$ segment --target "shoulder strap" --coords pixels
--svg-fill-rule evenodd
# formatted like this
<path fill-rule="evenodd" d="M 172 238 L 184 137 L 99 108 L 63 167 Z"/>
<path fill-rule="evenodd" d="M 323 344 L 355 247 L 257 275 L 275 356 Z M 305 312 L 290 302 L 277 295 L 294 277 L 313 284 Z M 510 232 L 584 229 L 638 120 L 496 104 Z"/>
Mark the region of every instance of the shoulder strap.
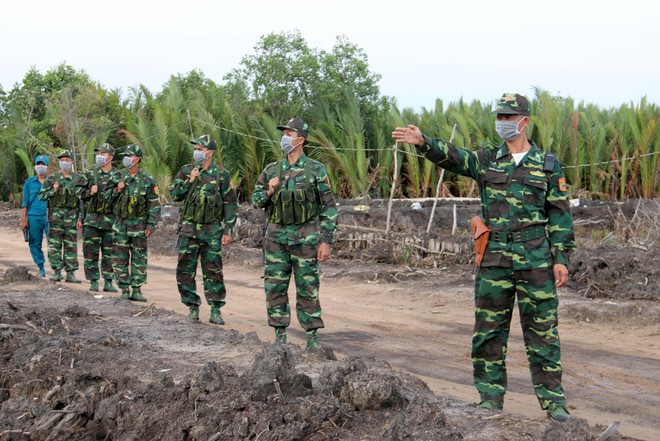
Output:
<path fill-rule="evenodd" d="M 283 167 L 282 162 L 284 160 L 278 160 L 276 164 L 276 178 L 277 176 L 278 180 L 281 180 L 282 170 Z"/>
<path fill-rule="evenodd" d="M 311 176 L 310 165 L 311 160 L 308 158 L 306 158 L 305 169 L 305 186 L 306 188 L 310 186 L 310 180 Z"/>
<path fill-rule="evenodd" d="M 196 179 L 190 186 L 186 196 L 186 200 L 188 200 L 193 193 L 198 184 L 201 179 L 201 170 L 200 172 L 200 177 L 199 175 Z M 188 176 L 188 179 L 190 179 L 190 173 Z M 192 168 L 191 171 L 192 173 Z"/>

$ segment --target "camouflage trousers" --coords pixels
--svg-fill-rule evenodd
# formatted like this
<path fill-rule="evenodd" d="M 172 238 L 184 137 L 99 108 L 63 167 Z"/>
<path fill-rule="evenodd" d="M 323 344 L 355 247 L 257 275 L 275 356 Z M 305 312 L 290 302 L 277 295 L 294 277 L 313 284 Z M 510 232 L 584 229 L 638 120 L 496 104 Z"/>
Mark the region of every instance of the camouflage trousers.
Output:
<path fill-rule="evenodd" d="M 176 272 L 177 284 L 182 303 L 188 306 L 201 304 L 201 299 L 196 290 L 195 278 L 197 270 L 198 260 L 201 260 L 205 298 L 210 306 L 221 307 L 225 305 L 226 291 L 224 283 L 221 249 L 222 245 L 220 237 L 207 240 L 179 235 L 178 240 L 178 260 Z"/>
<path fill-rule="evenodd" d="M 113 236 L 112 230 L 101 229 L 87 225 L 84 227 L 83 242 L 84 270 L 86 279 L 92 281 L 99 280 L 101 274 L 105 280 L 113 280 L 112 254 Z M 99 274 L 99 252 L 102 256 L 101 261 L 101 270 Z"/>
<path fill-rule="evenodd" d="M 475 325 L 472 343 L 472 358 L 475 385 L 483 400 L 492 400 L 502 404 L 507 387 L 507 380 L 505 359 L 511 320 L 515 301 L 517 297 L 524 342 L 534 389 L 542 408 L 546 410 L 551 403 L 565 403 L 566 399 L 561 385 L 562 371 L 557 314 L 558 302 L 552 267 L 515 271 L 509 268 L 493 267 L 481 267 L 477 273 L 475 291 Z"/>
<path fill-rule="evenodd" d="M 77 252 L 77 231 L 75 219 L 72 225 L 63 223 L 56 223 L 54 222 L 50 224 L 48 240 L 48 258 L 51 268 L 56 271 L 60 271 L 63 269 L 67 272 L 71 272 L 76 271 L 79 267 Z"/>
<path fill-rule="evenodd" d="M 113 228 L 114 236 L 113 243 L 112 262 L 115 278 L 120 289 L 126 289 L 130 287 L 138 288 L 146 284 L 147 278 L 147 236 L 143 233 L 139 235 L 126 233 L 126 225 L 116 223 Z"/>
<path fill-rule="evenodd" d="M 317 258 L 317 246 L 308 244 L 289 245 L 281 244 L 267 238 L 264 242 L 265 282 L 266 305 L 269 325 L 275 327 L 289 326 L 291 321 L 288 291 L 292 271 L 293 271 L 296 289 L 296 310 L 299 323 L 306 331 L 325 327 L 321 317 L 322 310 L 319 299 L 319 268 Z"/>

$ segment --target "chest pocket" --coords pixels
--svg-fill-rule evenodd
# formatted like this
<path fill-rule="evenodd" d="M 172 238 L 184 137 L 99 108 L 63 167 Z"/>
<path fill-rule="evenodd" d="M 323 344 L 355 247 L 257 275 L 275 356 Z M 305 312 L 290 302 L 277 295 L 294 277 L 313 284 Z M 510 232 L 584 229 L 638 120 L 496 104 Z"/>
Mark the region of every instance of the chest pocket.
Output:
<path fill-rule="evenodd" d="M 545 192 L 547 189 L 547 185 L 548 185 L 546 177 L 539 177 L 527 175 L 523 177 L 523 181 L 526 186 L 530 186 L 535 189 L 539 189 Z"/>
<path fill-rule="evenodd" d="M 205 224 L 220 223 L 224 216 L 224 207 L 222 195 L 222 187 L 224 183 L 217 172 L 215 177 L 197 186 L 193 184 L 180 210 L 180 214 L 183 219 L 197 223 Z M 200 180 L 205 178 L 200 176 Z"/>
<path fill-rule="evenodd" d="M 544 206 L 546 197 L 546 193 L 548 186 L 548 180 L 544 177 L 540 177 L 528 175 L 523 177 L 524 190 L 522 202 L 527 205 L 534 205 L 540 207 Z"/>
<path fill-rule="evenodd" d="M 129 184 L 119 195 L 114 208 L 114 213 L 118 216 L 125 219 L 135 219 L 147 216 L 148 212 L 148 205 L 146 197 L 147 189 L 145 183 L 137 183 L 134 182 Z"/>
<path fill-rule="evenodd" d="M 37 199 L 38 201 L 38 196 L 41 187 L 37 187 L 36 185 L 29 186 L 28 193 L 30 197 L 30 199 Z"/>
<path fill-rule="evenodd" d="M 487 170 L 483 176 L 483 180 L 486 184 L 486 185 L 490 184 L 499 185 L 506 185 L 508 179 L 508 175 L 503 172 L 498 172 L 491 170 Z"/>
<path fill-rule="evenodd" d="M 483 175 L 482 182 L 483 180 L 483 190 L 487 199 L 493 200 L 496 199 L 502 199 L 506 197 L 508 183 L 509 181 L 509 175 L 503 172 L 499 172 L 491 170 L 487 170 Z"/>

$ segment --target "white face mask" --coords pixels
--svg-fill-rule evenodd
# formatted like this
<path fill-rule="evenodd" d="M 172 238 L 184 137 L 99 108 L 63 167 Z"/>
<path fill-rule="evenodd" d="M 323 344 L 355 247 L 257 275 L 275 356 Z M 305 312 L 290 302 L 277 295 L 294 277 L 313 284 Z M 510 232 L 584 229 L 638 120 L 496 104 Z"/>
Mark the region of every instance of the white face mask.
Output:
<path fill-rule="evenodd" d="M 293 151 L 296 146 L 293 145 L 292 142 L 294 139 L 298 139 L 293 137 L 283 135 L 281 139 L 280 146 L 283 152 L 288 155 L 291 151 Z"/>
<path fill-rule="evenodd" d="M 501 137 L 507 141 L 511 141 L 518 137 L 522 132 L 518 127 L 524 118 L 518 121 L 512 121 L 496 120 L 495 124 L 495 128 L 497 132 Z"/>
<path fill-rule="evenodd" d="M 125 168 L 131 168 L 134 164 L 134 158 L 132 157 L 124 157 L 123 160 L 123 164 Z"/>
<path fill-rule="evenodd" d="M 34 168 L 37 175 L 45 175 L 47 172 L 47 166 L 45 165 L 35 165 Z"/>
<path fill-rule="evenodd" d="M 206 152 L 198 150 L 195 150 L 193 154 L 193 158 L 194 160 L 197 164 L 201 164 L 205 162 L 207 158 L 206 157 Z"/>
<path fill-rule="evenodd" d="M 107 161 L 107 158 L 103 155 L 96 155 L 95 160 L 96 164 L 101 167 L 105 165 Z"/>
<path fill-rule="evenodd" d="M 61 170 L 66 172 L 71 171 L 72 167 L 72 163 L 67 161 L 60 161 L 59 164 L 59 166 Z"/>

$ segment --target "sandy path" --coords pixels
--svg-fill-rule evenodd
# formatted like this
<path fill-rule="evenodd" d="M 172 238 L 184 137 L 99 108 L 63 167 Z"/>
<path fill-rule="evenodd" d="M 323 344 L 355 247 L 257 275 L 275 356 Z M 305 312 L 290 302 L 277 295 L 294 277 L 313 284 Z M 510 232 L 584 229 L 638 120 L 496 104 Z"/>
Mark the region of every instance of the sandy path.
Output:
<path fill-rule="evenodd" d="M 410 372 L 424 379 L 432 390 L 440 395 L 448 395 L 468 401 L 476 401 L 478 397 L 471 378 L 470 345 L 473 316 L 472 287 L 470 282 L 449 285 L 439 276 L 438 289 L 432 292 L 416 285 L 414 281 L 394 284 L 347 281 L 339 278 L 326 278 L 322 281 L 321 294 L 326 329 L 320 332 L 320 342 L 332 348 L 339 357 L 364 354 L 387 360 L 395 368 Z M 565 369 L 564 384 L 573 414 L 594 424 L 607 425 L 615 420 L 620 421 L 621 434 L 647 440 L 660 440 L 660 381 L 657 374 L 660 369 L 660 324 L 587 322 L 570 319 L 571 308 L 585 303 L 570 290 L 561 290 L 560 331 Z M 267 326 L 261 268 L 225 261 L 225 277 L 228 289 L 227 306 L 222 310 L 227 326 L 242 333 L 256 332 L 263 341 L 273 341 L 272 330 Z M 505 403 L 505 412 L 513 412 L 539 419 L 546 418 L 534 396 L 522 343 L 519 321 L 516 313 L 512 327 L 507 362 L 509 389 Z M 176 258 L 168 256 L 150 256 L 149 281 L 143 291 L 149 301 L 159 307 L 186 314 L 188 310 L 180 303 L 175 280 Z M 3 228 L 0 232 L 0 271 L 19 264 L 34 268 L 27 245 L 18 232 Z M 304 335 L 295 318 L 289 333 L 291 343 L 303 345 Z M 209 313 L 208 305 L 201 308 L 201 319 L 206 323 Z M 325 267 L 331 270 L 336 263 L 331 262 Z M 83 283 L 79 289 L 86 290 L 89 284 Z M 81 268 L 77 274 L 80 279 L 84 274 Z"/>

